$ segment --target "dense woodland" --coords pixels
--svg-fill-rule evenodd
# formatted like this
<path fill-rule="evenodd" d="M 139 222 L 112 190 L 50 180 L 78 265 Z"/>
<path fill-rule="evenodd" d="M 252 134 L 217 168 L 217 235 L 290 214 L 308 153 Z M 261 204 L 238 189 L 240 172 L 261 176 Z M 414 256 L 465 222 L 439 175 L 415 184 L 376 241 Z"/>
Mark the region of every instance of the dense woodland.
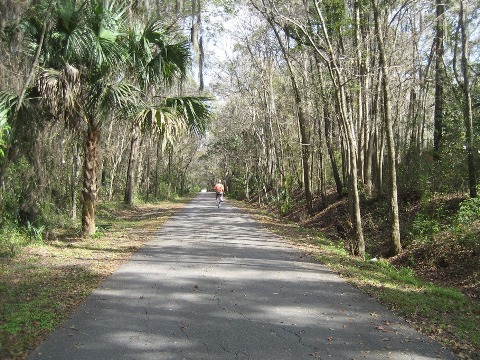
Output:
<path fill-rule="evenodd" d="M 47 234 L 50 227 L 81 223 L 82 237 L 95 234 L 95 209 L 99 201 L 149 202 L 210 187 L 216 178 L 225 179 L 228 195 L 274 206 L 281 214 L 288 214 L 300 200 L 303 217 L 311 217 L 340 199 L 347 199 L 347 209 L 341 226 L 347 248 L 353 254 L 364 258 L 368 249 L 362 205 L 374 200 L 385 209 L 384 220 L 388 225 L 382 256 L 401 254 L 405 235 L 400 207 L 408 203 L 454 196 L 462 201 L 464 223 L 470 223 L 478 218 L 479 137 L 480 7 L 476 1 L 393 1 L 371 0 L 284 1 L 254 0 L 240 2 L 199 0 L 155 1 L 1 0 L 0 5 L 0 127 L 1 239 L 3 249 L 26 233 Z M 431 227 L 428 215 L 416 220 Z"/>

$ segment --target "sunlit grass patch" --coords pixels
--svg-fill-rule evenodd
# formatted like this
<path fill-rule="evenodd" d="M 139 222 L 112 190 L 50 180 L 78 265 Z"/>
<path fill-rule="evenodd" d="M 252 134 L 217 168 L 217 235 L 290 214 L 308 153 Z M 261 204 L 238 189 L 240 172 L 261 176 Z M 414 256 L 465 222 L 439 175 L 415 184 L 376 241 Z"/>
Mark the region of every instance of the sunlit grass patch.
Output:
<path fill-rule="evenodd" d="M 177 200 L 154 205 L 144 205 L 133 207 L 126 207 L 118 203 L 102 204 L 97 219 L 98 231 L 96 236 L 83 239 L 79 237 L 79 232 L 74 228 L 56 229 L 50 233 L 55 236 L 34 242 L 22 240 L 14 254 L 0 257 L 0 359 L 23 359 L 30 350 L 42 339 L 65 319 L 67 315 L 97 287 L 99 283 L 148 240 L 169 217 L 189 200 Z"/>

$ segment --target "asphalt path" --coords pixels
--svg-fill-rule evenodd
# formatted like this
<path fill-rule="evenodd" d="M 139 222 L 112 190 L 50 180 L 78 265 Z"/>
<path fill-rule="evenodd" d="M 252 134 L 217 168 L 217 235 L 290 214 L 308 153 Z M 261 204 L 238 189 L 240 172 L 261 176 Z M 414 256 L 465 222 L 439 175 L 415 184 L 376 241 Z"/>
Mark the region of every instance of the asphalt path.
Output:
<path fill-rule="evenodd" d="M 453 355 L 438 344 L 419 334 L 404 321 L 324 267 L 303 255 L 301 251 L 270 232 L 239 209 L 226 202 L 217 210 L 212 193 L 201 193 L 159 230 L 156 236 L 102 283 L 65 323 L 32 353 L 28 359 L 147 359 L 152 360 L 175 359 L 413 359 L 455 359 Z"/>

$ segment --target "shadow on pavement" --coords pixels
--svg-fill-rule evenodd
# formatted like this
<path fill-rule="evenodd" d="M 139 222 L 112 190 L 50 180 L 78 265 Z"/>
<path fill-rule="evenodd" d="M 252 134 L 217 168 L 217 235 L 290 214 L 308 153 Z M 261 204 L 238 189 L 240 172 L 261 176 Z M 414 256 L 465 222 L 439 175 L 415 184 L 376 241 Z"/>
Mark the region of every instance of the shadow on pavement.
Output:
<path fill-rule="evenodd" d="M 101 285 L 66 323 L 31 355 L 30 359 L 360 359 L 454 359 L 453 355 L 435 343 L 417 333 L 408 324 L 319 264 L 304 258 L 301 253 L 281 240 L 236 208 L 229 206 L 228 200 L 217 210 L 212 193 L 203 193 L 165 224 L 153 239 Z"/>

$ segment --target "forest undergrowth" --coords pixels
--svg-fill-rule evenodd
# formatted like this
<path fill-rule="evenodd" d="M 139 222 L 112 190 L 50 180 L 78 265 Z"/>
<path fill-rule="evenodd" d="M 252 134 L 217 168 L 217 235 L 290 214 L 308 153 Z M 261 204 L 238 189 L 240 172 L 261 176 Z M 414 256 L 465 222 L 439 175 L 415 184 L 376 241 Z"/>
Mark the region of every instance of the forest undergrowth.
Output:
<path fill-rule="evenodd" d="M 272 230 L 296 245 L 304 248 L 305 253 L 323 263 L 404 318 L 420 332 L 439 341 L 450 348 L 462 359 L 480 359 L 480 277 L 480 208 L 478 199 L 468 199 L 463 196 L 433 196 L 421 199 L 401 199 L 400 212 L 403 251 L 395 257 L 388 257 L 389 245 L 389 223 L 387 203 L 384 199 L 362 199 L 362 216 L 367 255 L 365 260 L 350 256 L 348 250 L 349 221 L 347 199 L 330 194 L 327 199 L 327 206 L 318 198 L 315 202 L 315 216 L 306 215 L 303 193 L 297 193 L 289 202 L 288 212 L 276 202 L 272 202 L 268 205 L 259 206 L 258 198 L 250 199 L 248 208 L 250 213 Z"/>

